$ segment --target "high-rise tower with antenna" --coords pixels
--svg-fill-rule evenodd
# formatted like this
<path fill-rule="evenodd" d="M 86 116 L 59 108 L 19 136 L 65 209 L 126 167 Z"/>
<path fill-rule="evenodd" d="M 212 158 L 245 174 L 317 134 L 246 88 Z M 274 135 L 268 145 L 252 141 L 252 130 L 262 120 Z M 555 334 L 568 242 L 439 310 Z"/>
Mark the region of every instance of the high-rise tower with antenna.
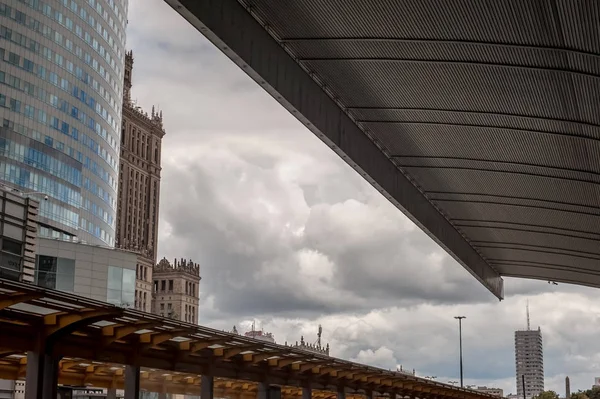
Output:
<path fill-rule="evenodd" d="M 516 370 L 516 378 L 517 392 L 519 399 L 523 398 L 530 399 L 544 390 L 543 350 L 542 336 L 540 327 L 536 330 L 531 330 L 529 302 L 527 300 L 526 309 L 526 330 L 520 330 L 515 332 L 515 348 Z M 523 376 L 525 377 L 523 383 Z"/>
<path fill-rule="evenodd" d="M 527 300 L 526 307 L 527 325 L 527 329 L 529 332 L 530 328 L 530 321 L 529 304 L 529 300 Z"/>

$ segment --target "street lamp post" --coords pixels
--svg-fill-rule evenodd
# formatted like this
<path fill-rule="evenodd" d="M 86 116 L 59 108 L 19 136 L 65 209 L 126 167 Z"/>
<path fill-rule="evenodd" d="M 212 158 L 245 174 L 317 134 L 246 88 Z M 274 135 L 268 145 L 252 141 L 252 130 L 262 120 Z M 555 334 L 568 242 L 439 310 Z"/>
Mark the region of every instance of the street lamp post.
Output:
<path fill-rule="evenodd" d="M 463 386 L 463 363 L 462 342 L 462 319 L 463 319 L 467 318 L 464 316 L 455 316 L 455 317 L 459 322 L 459 341 L 460 361 L 460 383 L 461 389 Z"/>

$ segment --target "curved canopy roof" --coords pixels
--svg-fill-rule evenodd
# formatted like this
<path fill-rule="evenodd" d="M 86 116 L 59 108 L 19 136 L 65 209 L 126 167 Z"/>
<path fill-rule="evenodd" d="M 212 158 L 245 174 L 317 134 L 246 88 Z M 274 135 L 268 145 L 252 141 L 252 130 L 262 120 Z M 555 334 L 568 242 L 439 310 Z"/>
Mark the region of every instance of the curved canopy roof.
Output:
<path fill-rule="evenodd" d="M 429 234 L 499 298 L 503 295 L 501 275 L 600 286 L 600 33 L 600 5 L 594 0 L 571 1 L 467 0 L 447 2 L 432 0 L 369 1 L 365 0 L 166 0 L 233 60 Z"/>
<path fill-rule="evenodd" d="M 205 327 L 160 317 L 142 312 L 124 309 L 105 303 L 62 292 L 0 279 L 0 378 L 22 378 L 26 363 L 22 356 L 24 352 L 37 350 L 41 340 L 49 354 L 63 358 L 59 372 L 59 380 L 65 384 L 79 385 L 86 382 L 102 387 L 120 388 L 123 384 L 123 368 L 114 364 L 139 366 L 145 368 L 142 385 L 149 389 L 161 385 L 167 392 L 194 394 L 200 389 L 198 375 L 211 375 L 219 378 L 218 394 L 233 393 L 225 389 L 232 379 L 257 382 L 268 379 L 269 383 L 286 387 L 287 399 L 294 399 L 299 392 L 296 388 L 307 386 L 323 392 L 316 398 L 325 399 L 342 390 L 354 396 L 375 391 L 389 398 L 400 396 L 443 399 L 495 399 L 493 395 L 434 381 L 401 371 L 392 371 L 340 359 L 289 346 L 279 345 Z M 241 384 L 241 391 L 253 391 L 254 384 Z"/>

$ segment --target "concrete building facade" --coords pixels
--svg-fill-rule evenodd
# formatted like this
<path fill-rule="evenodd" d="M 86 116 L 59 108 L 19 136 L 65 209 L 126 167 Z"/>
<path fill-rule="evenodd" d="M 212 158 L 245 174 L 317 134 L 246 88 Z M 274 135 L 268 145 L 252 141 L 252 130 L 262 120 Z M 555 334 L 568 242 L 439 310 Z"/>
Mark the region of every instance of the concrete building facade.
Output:
<path fill-rule="evenodd" d="M 152 312 L 161 316 L 173 318 L 182 321 L 197 324 L 198 320 L 199 290 L 200 274 L 200 266 L 190 260 L 175 260 L 172 265 L 167 259 L 163 258 L 155 267 L 153 273 L 153 291 Z"/>
<path fill-rule="evenodd" d="M 60 290 L 124 307 L 134 307 L 135 293 L 135 279 L 137 255 L 130 251 L 120 250 L 108 247 L 95 246 L 67 240 L 45 238 L 37 235 L 39 227 L 37 221 L 38 201 L 28 198 L 24 198 L 12 191 L 0 190 L 0 278 L 31 283 L 47 288 Z"/>
<path fill-rule="evenodd" d="M 525 398 L 529 399 L 544 391 L 543 344 L 541 330 L 538 326 L 538 330 L 531 330 L 529 329 L 515 332 L 515 350 L 517 396 L 523 399 L 523 389 L 525 390 Z M 525 383 L 523 387 L 523 375 Z"/>
<path fill-rule="evenodd" d="M 152 110 L 150 115 L 144 112 L 131 101 L 131 93 L 134 61 L 132 52 L 127 52 L 125 61 L 123 114 L 119 162 L 120 166 L 117 220 L 117 247 L 137 252 L 138 258 L 136 273 L 136 285 L 135 308 L 147 312 L 151 312 L 152 282 L 152 272 L 156 262 L 160 190 L 161 152 L 162 139 L 165 134 L 162 121 L 162 113 Z"/>
<path fill-rule="evenodd" d="M 2 130 L 0 144 L 0 179 L 25 192 L 38 193 L 40 233 L 50 237 L 74 239 L 96 245 L 114 246 L 116 221 L 119 155 L 125 52 L 125 34 L 128 0 L 20 0 L 0 3 L 0 120 Z M 49 200 L 41 200 L 46 194 Z"/>
<path fill-rule="evenodd" d="M 135 276 L 137 257 L 135 253 L 116 249 L 89 245 L 54 239 L 39 238 L 36 259 L 36 268 L 35 283 L 46 288 L 61 290 L 127 308 L 133 308 L 135 299 Z"/>

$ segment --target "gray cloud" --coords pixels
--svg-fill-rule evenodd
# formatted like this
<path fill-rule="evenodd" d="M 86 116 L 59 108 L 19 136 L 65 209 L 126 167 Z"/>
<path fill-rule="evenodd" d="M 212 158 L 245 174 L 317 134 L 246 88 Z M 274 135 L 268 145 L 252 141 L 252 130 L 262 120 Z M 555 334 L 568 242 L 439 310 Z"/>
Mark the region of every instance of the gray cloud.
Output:
<path fill-rule="evenodd" d="M 507 279 L 505 301 L 499 304 L 479 283 L 300 124 L 207 41 L 160 0 L 131 0 L 128 46 L 134 50 L 135 62 L 133 95 L 146 110 L 158 103 L 163 111 L 167 132 L 164 142 L 159 254 L 172 258 L 182 256 L 200 262 L 202 272 L 200 321 L 216 328 L 229 329 L 235 323 L 244 331 L 255 318 L 281 342 L 299 340 L 301 335 L 314 340 L 318 323 L 322 324 L 334 355 L 387 368 L 416 368 L 419 375 L 437 375 L 442 382 L 458 378 L 458 336 L 454 315 L 466 314 L 464 335 L 466 383 L 496 385 L 514 393 L 513 330 L 524 327 L 525 299 L 530 299 L 534 324 L 542 326 L 545 346 L 547 387 L 561 391 L 565 373 L 570 374 L 573 387 L 584 389 L 591 385 L 593 376 L 600 373 L 599 306 L 594 302 L 596 290 L 565 285 L 551 286 L 544 282 Z"/>

